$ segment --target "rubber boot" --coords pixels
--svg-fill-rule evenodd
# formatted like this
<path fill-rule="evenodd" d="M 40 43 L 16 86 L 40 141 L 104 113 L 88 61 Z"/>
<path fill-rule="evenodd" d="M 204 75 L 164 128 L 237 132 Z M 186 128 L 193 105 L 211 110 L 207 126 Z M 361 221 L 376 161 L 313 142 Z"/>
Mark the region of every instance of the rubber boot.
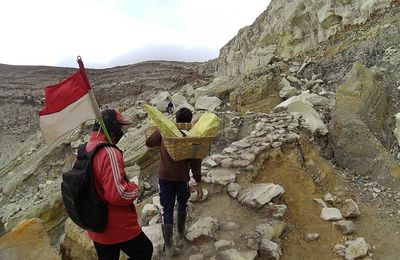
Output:
<path fill-rule="evenodd" d="M 178 213 L 177 219 L 177 223 L 178 239 L 180 240 L 184 240 L 185 238 L 185 232 L 186 216 L 186 212 L 184 213 Z"/>
<path fill-rule="evenodd" d="M 165 255 L 168 256 L 172 256 L 176 255 L 180 253 L 178 248 L 173 245 L 173 224 L 162 224 L 162 231 L 164 239 L 165 244 L 164 247 Z"/>
<path fill-rule="evenodd" d="M 186 212 L 184 213 L 178 213 L 177 218 L 177 228 L 178 234 L 177 238 L 178 238 L 177 242 L 177 246 L 181 247 L 182 246 L 185 244 L 185 232 L 186 216 Z"/>

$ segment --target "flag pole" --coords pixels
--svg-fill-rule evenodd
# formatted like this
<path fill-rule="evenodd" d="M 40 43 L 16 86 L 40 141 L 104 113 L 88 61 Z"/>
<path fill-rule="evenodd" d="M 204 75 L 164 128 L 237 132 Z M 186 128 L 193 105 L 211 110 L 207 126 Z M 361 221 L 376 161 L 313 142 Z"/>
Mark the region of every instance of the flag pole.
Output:
<path fill-rule="evenodd" d="M 110 144 L 114 144 L 111 138 L 105 125 L 103 117 L 102 117 L 95 98 L 92 89 L 89 90 L 89 95 L 91 99 L 93 107 L 96 112 L 97 120 L 99 121 L 100 125 L 101 128 L 107 139 Z M 84 66 L 83 62 L 80 56 L 77 56 L 77 62 L 78 62 L 81 73 L 88 87 L 89 86 L 90 88 L 90 85 Z"/>

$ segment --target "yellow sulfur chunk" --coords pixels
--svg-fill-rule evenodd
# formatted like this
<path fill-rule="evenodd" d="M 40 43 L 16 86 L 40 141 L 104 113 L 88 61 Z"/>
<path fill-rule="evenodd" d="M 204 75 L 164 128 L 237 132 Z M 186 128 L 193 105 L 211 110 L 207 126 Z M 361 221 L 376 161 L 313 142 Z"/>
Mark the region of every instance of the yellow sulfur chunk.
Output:
<path fill-rule="evenodd" d="M 220 119 L 214 114 L 210 112 L 205 112 L 199 119 L 195 125 L 191 128 L 189 132 L 191 136 L 196 137 L 208 137 L 215 136 L 217 133 L 219 129 L 220 123 Z"/>
<path fill-rule="evenodd" d="M 157 108 L 144 104 L 146 105 L 143 105 L 144 110 L 146 111 L 149 117 L 160 130 L 160 131 L 163 136 L 172 137 L 182 137 L 183 135 L 172 121 L 161 113 Z"/>

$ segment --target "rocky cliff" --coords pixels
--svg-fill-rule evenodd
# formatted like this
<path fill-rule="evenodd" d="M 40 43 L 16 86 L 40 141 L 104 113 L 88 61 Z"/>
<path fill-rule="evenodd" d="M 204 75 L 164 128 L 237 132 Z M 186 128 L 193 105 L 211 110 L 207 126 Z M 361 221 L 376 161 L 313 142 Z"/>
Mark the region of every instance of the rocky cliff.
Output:
<path fill-rule="evenodd" d="M 316 1 L 308 0 L 302 0 L 298 1 L 290 0 L 273 0 L 268 7 L 256 20 L 253 24 L 240 30 L 238 34 L 227 44 L 221 49 L 220 54 L 217 60 L 217 74 L 222 75 L 234 76 L 247 73 L 259 67 L 262 67 L 270 63 L 275 56 L 288 59 L 292 58 L 314 48 L 318 48 L 321 43 L 327 40 L 332 36 L 352 26 L 361 24 L 367 21 L 376 11 L 381 10 L 391 2 L 390 0 L 320 0 Z"/>

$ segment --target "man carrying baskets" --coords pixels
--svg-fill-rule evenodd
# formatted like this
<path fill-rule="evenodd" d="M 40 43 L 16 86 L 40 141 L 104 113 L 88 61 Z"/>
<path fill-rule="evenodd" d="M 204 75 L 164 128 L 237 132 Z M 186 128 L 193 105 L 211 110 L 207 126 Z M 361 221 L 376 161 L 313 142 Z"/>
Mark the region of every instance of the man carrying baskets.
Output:
<path fill-rule="evenodd" d="M 159 130 L 155 130 L 146 140 L 146 146 L 151 147 L 155 147 L 160 146 L 160 160 L 158 170 L 160 197 L 160 202 L 163 208 L 162 220 L 163 219 L 162 229 L 165 245 L 165 254 L 168 256 L 179 254 L 179 249 L 173 245 L 173 216 L 175 201 L 176 199 L 178 203 L 178 214 L 177 223 L 178 239 L 183 241 L 185 233 L 185 229 L 187 202 L 190 196 L 188 181 L 190 180 L 189 171 L 191 169 L 195 180 L 197 184 L 195 188 L 200 199 L 203 195 L 201 180 L 201 159 L 187 159 L 178 161 L 174 161 L 168 153 L 164 145 L 163 139 Z M 190 123 L 192 119 L 192 112 L 187 108 L 180 108 L 176 114 L 176 123 Z"/>

